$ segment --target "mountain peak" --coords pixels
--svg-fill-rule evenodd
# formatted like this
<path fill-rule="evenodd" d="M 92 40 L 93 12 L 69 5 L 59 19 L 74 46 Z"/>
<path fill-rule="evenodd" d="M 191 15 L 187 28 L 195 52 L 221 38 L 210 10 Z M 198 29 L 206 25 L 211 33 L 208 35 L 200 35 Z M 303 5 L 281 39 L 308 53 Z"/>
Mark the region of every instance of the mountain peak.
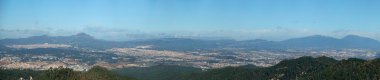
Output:
<path fill-rule="evenodd" d="M 91 36 L 89 34 L 83 33 L 78 33 L 75 35 L 80 36 Z"/>
<path fill-rule="evenodd" d="M 303 41 L 307 40 L 312 41 L 319 41 L 323 40 L 321 41 L 325 40 L 329 41 L 336 40 L 338 39 L 332 37 L 320 35 L 313 35 L 311 36 L 304 37 L 298 38 L 297 38 L 286 40 L 284 41 L 295 41 L 293 40 L 299 41 Z"/>
<path fill-rule="evenodd" d="M 256 39 L 252 40 L 245 40 L 242 42 L 267 42 L 269 40 L 259 39 Z"/>
<path fill-rule="evenodd" d="M 365 37 L 364 37 L 356 35 L 348 35 L 346 36 L 342 39 L 346 39 L 359 38 L 367 38 Z"/>
<path fill-rule="evenodd" d="M 348 35 L 343 38 L 342 39 L 342 40 L 354 42 L 374 42 L 374 43 L 379 41 L 366 37 L 365 37 L 354 35 Z"/>
<path fill-rule="evenodd" d="M 303 38 L 329 38 L 331 37 L 320 35 L 314 35 L 305 37 Z"/>
<path fill-rule="evenodd" d="M 85 38 L 89 38 L 93 39 L 94 38 L 90 35 L 85 33 L 79 33 L 75 35 L 72 36 L 76 37 Z"/>

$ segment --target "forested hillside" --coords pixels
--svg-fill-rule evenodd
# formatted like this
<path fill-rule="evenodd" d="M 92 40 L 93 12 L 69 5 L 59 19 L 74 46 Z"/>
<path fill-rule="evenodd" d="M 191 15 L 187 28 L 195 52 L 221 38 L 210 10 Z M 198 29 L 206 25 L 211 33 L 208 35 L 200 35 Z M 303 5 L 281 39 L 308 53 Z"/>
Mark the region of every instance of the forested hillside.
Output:
<path fill-rule="evenodd" d="M 136 80 L 133 78 L 124 76 L 116 74 L 105 68 L 97 66 L 95 66 L 89 70 L 85 72 L 73 71 L 73 69 L 60 67 L 56 68 L 52 68 L 47 70 L 40 71 L 30 70 L 24 70 L 14 69 L 10 70 L 4 69 L 0 69 L 0 80 L 18 80 L 21 78 L 28 80 L 31 78 L 34 80 Z"/>

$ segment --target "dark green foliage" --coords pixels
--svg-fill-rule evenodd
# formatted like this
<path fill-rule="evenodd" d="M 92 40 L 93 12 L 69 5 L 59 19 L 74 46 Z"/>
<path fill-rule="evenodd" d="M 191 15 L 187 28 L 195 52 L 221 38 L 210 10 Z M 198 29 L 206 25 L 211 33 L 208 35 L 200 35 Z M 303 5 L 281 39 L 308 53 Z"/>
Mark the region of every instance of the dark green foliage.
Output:
<path fill-rule="evenodd" d="M 112 72 L 109 70 L 108 70 L 105 68 L 98 66 L 94 66 L 93 68 L 83 74 L 82 73 L 81 79 L 88 80 L 133 80 L 133 78 L 131 78 L 123 76 L 118 75 L 113 72 Z"/>
<path fill-rule="evenodd" d="M 243 66 L 241 67 L 228 67 L 220 69 L 211 69 L 211 70 L 200 73 L 194 73 L 190 76 L 187 76 L 186 80 L 246 80 L 259 79 L 263 79 L 265 78 L 260 76 L 265 76 L 265 74 L 257 73 L 261 71 L 262 70 L 255 70 L 260 68 L 255 68 L 252 66 L 247 67 Z"/>
<path fill-rule="evenodd" d="M 272 67 L 269 67 L 270 72 L 272 72 L 271 78 L 279 79 L 284 80 L 293 80 L 299 77 L 305 76 L 307 74 L 317 72 L 326 68 L 332 65 L 337 63 L 337 61 L 331 58 L 323 57 L 315 58 L 307 56 L 305 57 L 301 57 L 297 59 L 287 60 L 282 61 L 278 64 Z"/>
<path fill-rule="evenodd" d="M 305 77 L 302 79 L 309 80 L 324 80 L 328 79 L 329 80 L 379 80 L 380 78 L 380 63 L 379 59 L 371 60 L 372 61 L 367 61 L 359 59 L 351 58 L 352 59 L 344 60 L 340 61 L 339 63 L 321 71 L 310 75 L 311 76 Z"/>
<path fill-rule="evenodd" d="M 41 71 L 27 70 L 7 69 L 0 69 L 0 80 L 17 80 L 21 77 L 24 79 L 29 79 L 30 76 L 33 77 L 33 80 L 136 80 L 134 79 L 129 77 L 118 75 L 105 68 L 97 66 L 94 66 L 93 68 L 86 72 L 75 71 L 71 70 L 73 69 L 60 67 L 56 68 L 51 68 L 47 70 Z"/>
<path fill-rule="evenodd" d="M 55 68 L 51 68 L 45 71 L 36 77 L 36 79 L 41 80 L 79 80 L 79 76 L 78 72 L 74 72 L 72 69 L 68 68 L 64 68 L 61 66 L 62 67 Z"/>
<path fill-rule="evenodd" d="M 29 79 L 30 76 L 37 76 L 40 71 L 38 71 L 27 69 L 0 69 L 0 80 L 17 80 L 21 77 Z"/>
<path fill-rule="evenodd" d="M 201 69 L 190 67 L 173 66 L 169 65 L 157 65 L 157 66 L 138 68 L 128 68 L 112 70 L 120 74 L 121 74 L 137 78 L 143 80 L 182 80 L 187 77 L 184 76 L 189 76 L 190 73 L 201 72 Z"/>
<path fill-rule="evenodd" d="M 94 66 L 93 68 L 86 72 L 85 77 L 92 80 L 116 80 L 116 76 L 117 77 L 115 74 L 110 71 L 109 71 L 105 68 L 100 67 L 98 66 Z"/>

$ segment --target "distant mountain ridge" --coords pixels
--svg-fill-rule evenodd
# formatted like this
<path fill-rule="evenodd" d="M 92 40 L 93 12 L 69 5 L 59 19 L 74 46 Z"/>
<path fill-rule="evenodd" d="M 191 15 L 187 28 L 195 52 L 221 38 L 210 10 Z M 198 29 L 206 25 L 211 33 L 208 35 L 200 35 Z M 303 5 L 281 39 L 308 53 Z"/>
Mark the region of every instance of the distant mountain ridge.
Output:
<path fill-rule="evenodd" d="M 359 36 L 353 35 L 349 35 L 341 39 L 343 42 L 347 44 L 347 45 L 344 46 L 356 48 L 362 47 L 360 48 L 375 48 L 377 47 L 378 49 L 380 44 L 379 41 L 369 38 Z"/>
<path fill-rule="evenodd" d="M 67 44 L 78 47 L 89 48 L 96 48 L 100 49 L 102 48 L 117 47 L 124 46 L 124 43 L 111 41 L 102 40 L 96 39 L 93 37 L 85 33 L 77 33 L 79 34 L 68 36 L 49 36 L 45 35 L 39 36 L 34 36 L 26 38 L 12 39 L 4 39 L 0 40 L 0 44 L 6 45 L 21 44 L 40 44 L 44 43 L 55 44 Z"/>
<path fill-rule="evenodd" d="M 280 42 L 281 44 L 291 48 L 356 48 L 375 49 L 379 49 L 380 47 L 380 42 L 376 40 L 369 38 L 359 36 L 355 35 L 348 35 L 345 37 L 341 39 L 330 37 L 318 35 L 314 35 L 314 36 L 303 37 L 301 38 L 297 38 L 286 40 Z"/>
<path fill-rule="evenodd" d="M 64 44 L 68 44 L 74 46 L 80 47 L 91 48 L 105 49 L 117 47 L 133 47 L 143 45 L 153 45 L 152 49 L 163 50 L 177 50 L 182 51 L 201 50 L 205 50 L 225 48 L 233 48 L 254 49 L 314 49 L 333 49 L 350 48 L 373 49 L 380 49 L 380 42 L 376 40 L 370 38 L 353 35 L 348 35 L 345 37 L 340 39 L 326 36 L 319 35 L 307 36 L 308 37 L 295 38 L 282 41 L 271 41 L 260 39 L 240 41 L 230 40 L 205 40 L 182 38 L 164 38 L 144 40 L 128 41 L 121 42 L 113 41 L 109 41 L 97 39 L 85 33 L 80 33 L 70 36 L 49 36 L 45 35 L 39 36 L 34 36 L 26 38 L 12 39 L 4 39 L 0 40 L 0 44 L 6 45 L 21 44 L 36 44 L 41 43 Z"/>

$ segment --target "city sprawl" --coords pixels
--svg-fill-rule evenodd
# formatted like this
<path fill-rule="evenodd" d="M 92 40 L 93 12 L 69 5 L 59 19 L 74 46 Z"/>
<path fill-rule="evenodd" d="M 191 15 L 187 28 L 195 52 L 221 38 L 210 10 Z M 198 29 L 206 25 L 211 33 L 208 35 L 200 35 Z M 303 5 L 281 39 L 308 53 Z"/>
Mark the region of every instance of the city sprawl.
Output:
<path fill-rule="evenodd" d="M 328 56 L 339 60 L 354 57 L 368 59 L 376 58 L 379 54 L 378 52 L 372 50 L 360 49 L 322 49 L 324 50 L 312 49 L 295 50 L 291 49 L 273 50 L 268 49 L 256 50 L 249 50 L 238 48 L 224 48 L 208 50 L 179 51 L 165 50 L 159 50 L 151 49 L 152 45 L 142 45 L 134 47 L 121 48 L 99 49 L 80 48 L 67 44 L 54 44 L 45 43 L 41 44 L 17 45 L 6 45 L 7 48 L 0 51 L 0 67 L 7 69 L 27 69 L 44 70 L 61 66 L 71 68 L 78 71 L 84 71 L 96 65 L 111 69 L 131 67 L 147 67 L 155 65 L 175 65 L 195 67 L 205 69 L 216 68 L 220 68 L 228 66 L 239 66 L 251 64 L 258 66 L 266 67 L 274 65 L 285 59 L 292 59 L 304 56 L 311 56 L 315 57 L 322 56 Z"/>

